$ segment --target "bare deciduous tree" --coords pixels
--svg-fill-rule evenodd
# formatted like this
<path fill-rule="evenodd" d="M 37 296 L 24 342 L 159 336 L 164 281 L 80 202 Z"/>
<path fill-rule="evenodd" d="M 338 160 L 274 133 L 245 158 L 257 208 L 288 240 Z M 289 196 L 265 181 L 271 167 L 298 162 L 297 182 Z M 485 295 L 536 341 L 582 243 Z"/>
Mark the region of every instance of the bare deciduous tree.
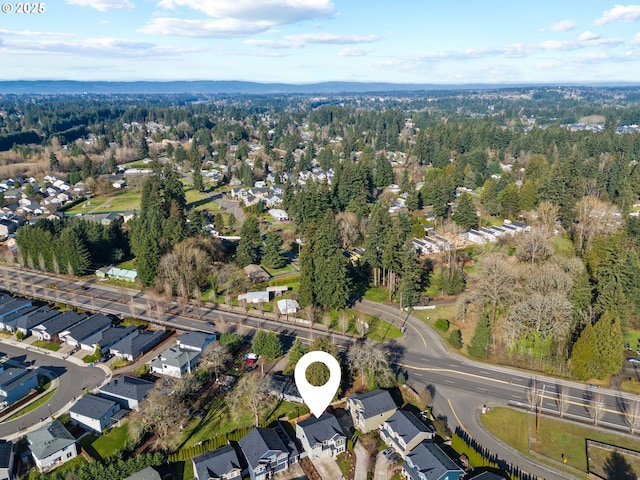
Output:
<path fill-rule="evenodd" d="M 637 429 L 640 428 L 640 400 L 636 399 L 628 400 L 624 405 L 623 414 L 626 422 L 630 429 L 631 434 L 634 434 Z"/>
<path fill-rule="evenodd" d="M 351 212 L 339 212 L 335 218 L 339 237 L 341 242 L 342 248 L 347 248 L 356 244 L 357 241 L 360 236 L 359 222 L 357 216 Z"/>
<path fill-rule="evenodd" d="M 481 261 L 480 265 L 481 273 L 478 284 L 478 294 L 476 298 L 488 304 L 491 308 L 491 314 L 490 319 L 494 334 L 494 342 L 496 337 L 495 332 L 496 312 L 499 304 L 511 296 L 517 278 L 517 274 L 513 266 L 509 263 L 506 255 L 502 254 L 495 254 L 487 257 Z"/>
<path fill-rule="evenodd" d="M 577 222 L 574 225 L 574 229 L 576 241 L 576 245 L 578 252 L 584 252 L 589 246 L 592 240 L 595 236 L 614 231 L 619 228 L 618 223 L 613 221 L 615 212 L 617 207 L 610 203 L 601 201 L 596 196 L 586 196 L 577 202 L 575 209 Z"/>
<path fill-rule="evenodd" d="M 216 380 L 218 380 L 219 376 L 224 370 L 229 362 L 231 361 L 232 357 L 227 346 L 217 341 L 209 344 L 202 353 L 201 358 L 201 364 L 211 369 L 215 376 Z"/>
<path fill-rule="evenodd" d="M 537 379 L 533 378 L 529 383 L 529 384 L 525 390 L 525 394 L 527 399 L 527 402 L 531 410 L 534 410 L 538 404 L 540 397 L 540 391 L 538 388 Z"/>
<path fill-rule="evenodd" d="M 379 386 L 391 386 L 395 380 L 393 372 L 390 367 L 386 353 L 379 345 L 366 341 L 352 344 L 348 351 L 347 356 L 351 368 L 357 371 L 358 375 L 362 377 L 366 376 L 370 376 L 375 379 Z"/>
<path fill-rule="evenodd" d="M 589 398 L 585 407 L 593 420 L 595 425 L 597 425 L 599 421 L 605 413 L 605 409 L 604 396 L 601 392 L 594 392 Z"/>
<path fill-rule="evenodd" d="M 550 232 L 546 229 L 539 227 L 534 227 L 528 232 L 520 233 L 516 238 L 516 254 L 521 261 L 533 264 L 545 261 L 553 255 L 553 247 L 551 240 Z"/>
<path fill-rule="evenodd" d="M 231 391 L 228 399 L 232 412 L 238 414 L 247 408 L 254 414 L 255 426 L 258 427 L 260 414 L 268 408 L 270 403 L 270 397 L 268 385 L 266 378 L 262 378 L 254 373 L 243 377 Z"/>
<path fill-rule="evenodd" d="M 569 401 L 569 388 L 565 385 L 557 385 L 557 394 L 556 401 L 559 414 L 561 419 L 568 409 L 570 404 Z"/>

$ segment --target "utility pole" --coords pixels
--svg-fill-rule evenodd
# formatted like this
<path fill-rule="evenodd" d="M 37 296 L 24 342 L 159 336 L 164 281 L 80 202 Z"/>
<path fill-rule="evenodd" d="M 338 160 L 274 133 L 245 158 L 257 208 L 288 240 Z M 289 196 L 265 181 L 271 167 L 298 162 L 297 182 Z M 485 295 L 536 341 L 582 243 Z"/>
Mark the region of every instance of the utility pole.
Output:
<path fill-rule="evenodd" d="M 544 398 L 545 389 L 546 385 L 544 383 L 543 386 L 542 392 L 540 396 L 540 403 L 538 409 L 537 421 L 536 428 L 536 433 L 540 432 L 539 431 L 540 422 L 543 404 Z"/>

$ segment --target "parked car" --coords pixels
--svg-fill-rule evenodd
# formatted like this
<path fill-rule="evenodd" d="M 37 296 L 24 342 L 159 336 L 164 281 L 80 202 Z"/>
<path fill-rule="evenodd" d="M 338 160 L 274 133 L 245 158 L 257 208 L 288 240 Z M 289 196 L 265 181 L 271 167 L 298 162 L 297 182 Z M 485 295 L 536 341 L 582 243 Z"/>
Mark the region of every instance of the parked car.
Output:
<path fill-rule="evenodd" d="M 381 452 L 382 456 L 387 459 L 395 452 L 393 448 L 387 448 Z"/>
<path fill-rule="evenodd" d="M 629 358 L 628 361 L 633 364 L 640 364 L 640 359 L 636 358 Z"/>

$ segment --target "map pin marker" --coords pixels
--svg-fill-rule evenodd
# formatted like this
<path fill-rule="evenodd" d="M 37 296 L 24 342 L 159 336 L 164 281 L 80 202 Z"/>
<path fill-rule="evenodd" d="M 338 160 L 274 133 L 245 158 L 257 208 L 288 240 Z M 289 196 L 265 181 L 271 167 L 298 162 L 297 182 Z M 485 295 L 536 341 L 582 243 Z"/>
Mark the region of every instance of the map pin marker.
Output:
<path fill-rule="evenodd" d="M 332 400 L 340 384 L 341 378 L 341 369 L 339 364 L 335 357 L 328 353 L 323 351 L 311 351 L 300 358 L 296 365 L 294 376 L 297 387 L 304 401 L 315 417 L 320 417 Z M 321 386 L 315 386 L 310 384 L 306 378 L 306 371 L 310 364 L 317 362 L 322 363 L 328 367 L 330 373 L 330 377 L 327 383 Z"/>

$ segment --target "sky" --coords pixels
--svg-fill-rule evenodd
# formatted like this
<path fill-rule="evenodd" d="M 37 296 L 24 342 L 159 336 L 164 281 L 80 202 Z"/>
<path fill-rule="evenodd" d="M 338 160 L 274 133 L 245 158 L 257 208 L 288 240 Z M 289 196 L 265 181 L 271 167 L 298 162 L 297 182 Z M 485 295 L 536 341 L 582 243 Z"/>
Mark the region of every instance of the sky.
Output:
<path fill-rule="evenodd" d="M 242 80 L 266 83 L 278 82 L 299 84 L 332 81 L 380 82 L 429 84 L 608 83 L 625 82 L 640 83 L 640 4 L 618 4 L 600 0 L 545 0 L 529 1 L 497 0 L 67 0 L 50 0 L 40 3 L 42 12 L 18 13 L 19 2 L 0 0 L 0 80 L 88 80 L 97 81 Z"/>

